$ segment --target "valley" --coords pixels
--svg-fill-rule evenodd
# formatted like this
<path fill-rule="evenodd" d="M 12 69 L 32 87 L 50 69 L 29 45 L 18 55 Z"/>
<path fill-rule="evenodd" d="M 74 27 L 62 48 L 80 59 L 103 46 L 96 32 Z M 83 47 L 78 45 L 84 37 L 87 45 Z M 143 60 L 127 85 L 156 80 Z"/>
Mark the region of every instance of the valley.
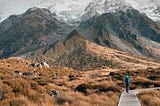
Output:
<path fill-rule="evenodd" d="M 131 70 L 125 69 L 120 70 L 116 69 L 109 68 L 105 68 L 94 70 L 82 71 L 74 70 L 70 68 L 53 66 L 49 68 L 44 68 L 38 69 L 34 68 L 30 65 L 32 62 L 28 60 L 21 59 L 17 59 L 13 57 L 14 58 L 4 59 L 0 61 L 0 76 L 1 80 L 0 85 L 1 89 L 0 100 L 0 105 L 6 105 L 4 106 L 14 105 L 18 105 L 18 106 L 22 105 L 33 106 L 31 105 L 38 106 L 40 105 L 45 106 L 49 106 L 58 105 L 65 106 L 86 105 L 86 106 L 90 105 L 94 105 L 103 106 L 103 105 L 110 106 L 117 106 L 121 92 L 124 91 L 124 86 L 123 79 L 126 73 L 129 73 L 131 81 L 130 89 L 138 89 L 152 87 L 156 87 L 160 86 L 160 82 L 159 78 L 160 70 L 159 68 L 151 68 Z M 59 93 L 57 96 L 53 97 L 48 94 L 53 90 L 57 90 Z M 17 71 L 24 73 L 21 75 L 14 72 Z M 27 72 L 32 73 L 28 75 L 23 74 Z"/>
<path fill-rule="evenodd" d="M 125 86 L 124 79 L 126 74 L 128 74 L 130 78 L 130 90 L 137 90 L 136 94 L 128 94 L 131 96 L 137 96 L 142 106 L 159 106 L 160 102 L 159 91 L 157 90 L 140 91 L 139 89 L 144 89 L 149 88 L 160 87 L 160 20 L 159 1 L 148 0 L 144 1 L 134 0 L 136 1 L 126 0 L 60 0 L 41 0 L 38 2 L 35 1 L 22 3 L 23 0 L 16 3 L 17 8 L 9 4 L 15 4 L 12 2 L 6 2 L 2 0 L 0 3 L 0 15 L 0 37 L 0 106 L 117 106 L 120 100 L 121 93 L 125 95 Z M 8 7 L 13 7 L 11 11 Z M 152 97 L 156 98 L 153 101 Z M 17 10 L 18 7 L 22 9 Z"/>

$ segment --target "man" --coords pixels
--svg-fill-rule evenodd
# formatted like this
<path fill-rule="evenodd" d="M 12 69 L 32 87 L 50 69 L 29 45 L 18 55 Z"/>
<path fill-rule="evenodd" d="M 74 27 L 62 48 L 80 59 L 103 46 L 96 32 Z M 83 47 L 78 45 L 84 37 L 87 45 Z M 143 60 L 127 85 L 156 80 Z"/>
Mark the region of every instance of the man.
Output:
<path fill-rule="evenodd" d="M 129 91 L 129 89 L 130 79 L 128 74 L 126 74 L 124 81 L 125 82 L 126 90 L 127 94 Z"/>

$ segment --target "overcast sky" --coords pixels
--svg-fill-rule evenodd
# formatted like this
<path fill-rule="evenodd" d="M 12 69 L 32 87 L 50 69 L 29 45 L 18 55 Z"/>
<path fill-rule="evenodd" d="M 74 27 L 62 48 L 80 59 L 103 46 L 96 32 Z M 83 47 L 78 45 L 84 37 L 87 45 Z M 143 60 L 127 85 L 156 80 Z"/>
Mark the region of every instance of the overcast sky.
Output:
<path fill-rule="evenodd" d="M 23 13 L 28 9 L 32 7 L 44 7 L 46 8 L 50 6 L 48 5 L 51 5 L 55 7 L 56 11 L 60 12 L 66 10 L 64 11 L 68 10 L 67 11 L 71 9 L 76 10 L 80 8 L 81 9 L 82 7 L 82 9 L 91 1 L 95 1 L 93 0 L 0 0 L 0 16 L 1 20 L 0 21 L 4 20 L 5 19 L 9 16 L 15 14 L 21 14 Z M 138 8 L 142 8 L 142 11 L 144 7 L 145 9 L 147 4 L 147 6 L 150 6 L 151 2 L 154 2 L 157 6 L 157 4 L 160 5 L 160 0 L 124 0 L 130 3 L 131 5 L 137 9 Z M 53 5 L 56 3 L 57 3 L 57 5 Z M 74 5 L 74 7 L 72 6 L 70 5 Z M 150 15 L 150 14 L 151 13 L 147 14 Z M 100 1 L 102 0 L 98 0 Z"/>
<path fill-rule="evenodd" d="M 8 17 L 9 15 L 14 14 L 18 14 L 22 13 L 28 9 L 29 8 L 33 6 L 33 7 L 39 3 L 40 2 L 42 1 L 40 0 L 0 0 L 0 13 L 2 14 L 1 18 L 4 19 Z"/>
<path fill-rule="evenodd" d="M 62 12 L 60 11 L 68 10 L 70 9 L 72 4 L 73 4 L 75 8 L 73 9 L 75 10 L 77 8 L 85 7 L 86 4 L 87 6 L 89 2 L 94 0 L 0 0 L 0 13 L 1 21 L 5 19 L 9 16 L 15 14 L 21 14 L 23 13 L 28 9 L 32 7 L 48 8 L 49 6 L 50 5 L 55 6 L 56 11 Z M 82 4 L 79 6 L 76 5 L 76 4 Z M 55 5 L 55 3 L 57 4 L 59 5 Z M 76 6 L 77 6 L 76 8 L 75 6 Z"/>

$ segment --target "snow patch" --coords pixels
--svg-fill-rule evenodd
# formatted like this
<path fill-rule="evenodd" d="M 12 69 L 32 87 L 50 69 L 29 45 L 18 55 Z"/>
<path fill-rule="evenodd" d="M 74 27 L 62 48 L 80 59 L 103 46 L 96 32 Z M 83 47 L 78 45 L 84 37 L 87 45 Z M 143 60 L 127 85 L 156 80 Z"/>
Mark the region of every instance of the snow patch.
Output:
<path fill-rule="evenodd" d="M 133 8 L 128 4 L 128 3 L 123 0 L 96 0 L 92 2 L 87 6 L 83 15 L 82 18 L 83 19 L 85 20 L 90 18 L 91 17 L 95 16 L 96 15 L 100 15 L 104 13 L 113 13 L 117 11 L 127 11 L 125 10 Z"/>
<path fill-rule="evenodd" d="M 5 19 L 11 15 L 16 14 L 21 14 L 25 12 L 28 9 L 33 7 L 46 8 L 50 9 L 53 12 L 57 14 L 57 18 L 67 21 L 79 21 L 81 16 L 90 17 L 94 15 L 101 14 L 108 12 L 115 12 L 115 11 L 120 9 L 125 10 L 128 5 L 129 5 L 140 11 L 142 13 L 144 13 L 152 19 L 156 21 L 160 21 L 160 1 L 158 0 L 0 0 L 0 13 L 1 21 Z"/>

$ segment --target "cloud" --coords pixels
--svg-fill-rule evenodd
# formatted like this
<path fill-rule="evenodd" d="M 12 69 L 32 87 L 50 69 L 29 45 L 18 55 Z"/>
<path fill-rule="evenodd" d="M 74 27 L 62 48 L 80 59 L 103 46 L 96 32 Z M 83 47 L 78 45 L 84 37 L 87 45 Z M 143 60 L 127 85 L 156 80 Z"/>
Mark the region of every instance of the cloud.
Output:
<path fill-rule="evenodd" d="M 42 1 L 43 0 L 0 0 L 0 12 L 1 18 L 2 20 L 6 19 L 9 15 L 16 14 L 20 14 L 24 12 L 29 8 L 36 6 L 38 3 Z"/>
<path fill-rule="evenodd" d="M 28 9 L 32 7 L 49 8 L 50 6 L 51 11 L 53 11 L 57 13 L 59 15 L 63 15 L 65 14 L 61 14 L 65 12 L 66 14 L 68 13 L 72 13 L 71 16 L 76 15 L 76 18 L 78 13 L 83 12 L 83 9 L 87 6 L 89 2 L 93 1 L 95 0 L 0 0 L 0 21 L 4 20 L 5 19 L 11 15 L 16 14 L 21 14 L 25 12 Z M 146 7 L 151 6 L 151 4 L 160 5 L 160 1 L 158 0 L 124 0 L 129 3 L 135 8 L 147 14 L 148 16 L 152 15 L 149 10 L 149 13 L 148 14 L 148 10 L 144 11 L 141 10 L 145 10 Z M 98 0 L 100 1 L 102 0 Z M 154 13 L 153 15 L 155 15 Z"/>
<path fill-rule="evenodd" d="M 51 11 L 53 11 L 57 13 L 60 13 L 66 11 L 79 10 L 85 8 L 85 6 L 87 6 L 90 1 L 94 1 L 92 0 L 0 0 L 0 13 L 1 21 L 5 19 L 11 15 L 16 14 L 21 14 L 25 12 L 26 10 L 32 7 L 36 7 L 45 8 L 51 7 Z"/>

